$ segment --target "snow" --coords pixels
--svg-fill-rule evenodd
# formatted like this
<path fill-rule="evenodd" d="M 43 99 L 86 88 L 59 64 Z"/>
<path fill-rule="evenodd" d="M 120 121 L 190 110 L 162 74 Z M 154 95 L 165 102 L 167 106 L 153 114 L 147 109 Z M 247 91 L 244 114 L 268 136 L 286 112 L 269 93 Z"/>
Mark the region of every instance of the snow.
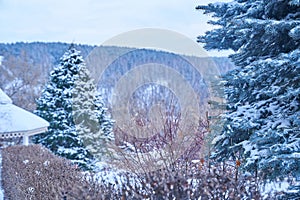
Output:
<path fill-rule="evenodd" d="M 282 119 L 278 120 L 275 122 L 279 124 L 279 126 L 277 126 L 277 129 L 284 128 L 289 128 L 290 126 L 291 125 L 289 120 L 285 119 Z"/>
<path fill-rule="evenodd" d="M 268 195 L 274 195 L 276 193 L 288 191 L 288 187 L 291 185 L 286 181 L 282 181 L 278 182 L 272 181 L 274 182 L 269 182 L 260 186 L 261 194 L 263 199 L 267 199 Z"/>
<path fill-rule="evenodd" d="M 0 133 L 22 132 L 25 132 L 38 129 L 45 128 L 49 126 L 49 123 L 43 119 L 27 111 L 12 104 L 0 104 Z"/>
<path fill-rule="evenodd" d="M 300 38 L 300 25 L 297 26 L 291 30 L 290 31 L 289 36 L 295 39 L 295 40 L 299 40 Z"/>
<path fill-rule="evenodd" d="M 244 149 L 246 153 L 247 152 L 250 152 L 253 148 L 253 146 L 251 145 L 249 141 L 244 141 L 240 143 Z"/>
<path fill-rule="evenodd" d="M 292 153 L 290 156 L 291 158 L 298 159 L 300 158 L 300 153 Z"/>
<path fill-rule="evenodd" d="M 57 152 L 61 153 L 70 154 L 76 154 L 78 152 L 79 148 L 74 147 L 70 148 L 66 148 L 62 146 L 59 146 Z M 61 134 L 61 138 L 62 137 L 65 135 Z"/>
<path fill-rule="evenodd" d="M 116 190 L 121 190 L 123 185 L 123 184 L 120 183 L 125 183 L 128 181 L 129 181 L 131 185 L 138 185 L 140 184 L 139 177 L 135 174 L 131 172 L 113 167 L 113 166 L 106 163 L 107 162 L 100 162 L 102 161 L 95 163 L 95 166 L 98 172 L 96 174 L 95 179 L 99 181 L 104 181 L 101 183 L 109 184 L 113 185 Z M 126 188 L 129 189 L 130 191 L 130 188 Z"/>
<path fill-rule="evenodd" d="M 12 104 L 12 100 L 0 89 L 0 105 L 3 104 Z"/>
<path fill-rule="evenodd" d="M 43 119 L 27 111 L 12 104 L 12 100 L 0 89 L 0 133 L 1 133 L 24 132 L 37 130 L 40 129 L 47 129 L 45 128 L 49 126 L 49 123 Z"/>

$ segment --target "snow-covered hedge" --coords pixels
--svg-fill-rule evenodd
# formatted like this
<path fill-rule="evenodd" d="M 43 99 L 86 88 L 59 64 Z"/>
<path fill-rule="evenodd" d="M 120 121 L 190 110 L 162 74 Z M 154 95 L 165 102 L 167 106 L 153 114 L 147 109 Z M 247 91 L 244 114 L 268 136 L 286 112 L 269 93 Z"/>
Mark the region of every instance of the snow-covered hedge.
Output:
<path fill-rule="evenodd" d="M 103 173 L 83 172 L 69 161 L 54 155 L 47 149 L 39 145 L 32 145 L 28 146 L 13 146 L 2 149 L 2 183 L 6 199 L 41 199 L 45 200 L 62 199 L 72 200 L 81 199 L 103 199 L 107 200 L 124 199 L 149 199 L 153 200 L 162 199 L 240 199 L 267 199 L 267 193 L 265 198 L 261 198 L 259 186 L 255 177 L 241 175 L 239 169 L 239 163 L 230 162 L 221 164 L 200 160 L 184 163 L 178 163 L 170 167 L 151 172 L 146 172 L 142 174 L 123 173 L 110 177 L 116 181 L 109 181 Z"/>
<path fill-rule="evenodd" d="M 100 192 L 95 184 L 92 184 L 88 182 L 78 168 L 69 161 L 56 156 L 45 148 L 39 145 L 33 145 L 29 146 L 14 146 L 3 149 L 2 162 L 2 183 L 5 193 L 5 199 L 42 199 L 46 200 L 61 199 L 78 199 L 78 197 L 91 197 L 91 199 L 100 199 Z"/>

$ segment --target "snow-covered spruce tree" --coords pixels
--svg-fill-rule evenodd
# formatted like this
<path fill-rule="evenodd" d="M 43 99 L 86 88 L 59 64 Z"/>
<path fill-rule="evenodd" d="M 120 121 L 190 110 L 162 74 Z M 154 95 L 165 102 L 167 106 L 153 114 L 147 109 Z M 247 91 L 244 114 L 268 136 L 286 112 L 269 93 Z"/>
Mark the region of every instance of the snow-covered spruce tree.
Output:
<path fill-rule="evenodd" d="M 43 91 L 41 96 L 37 101 L 37 108 L 35 113 L 48 121 L 50 125 L 47 132 L 39 135 L 34 138 L 35 143 L 40 143 L 48 148 L 56 154 L 69 159 L 78 164 L 82 167 L 86 168 L 91 160 L 93 151 L 90 146 L 85 146 L 85 139 L 89 137 L 93 138 L 94 143 L 103 142 L 104 138 L 104 130 L 106 135 L 112 135 L 112 122 L 109 117 L 104 116 L 106 113 L 100 98 L 96 94 L 96 89 L 89 75 L 89 73 L 79 51 L 75 50 L 72 45 L 62 57 L 58 66 L 54 68 L 50 75 L 50 80 Z"/>
<path fill-rule="evenodd" d="M 73 115 L 74 121 L 76 125 L 76 129 L 78 134 L 83 141 L 84 145 L 89 152 L 99 160 L 106 160 L 110 155 L 113 151 L 109 146 L 110 143 L 114 141 L 113 128 L 114 121 L 113 121 L 105 108 L 101 97 L 98 93 L 95 86 L 94 81 L 91 77 L 89 72 L 84 63 L 83 62 L 78 75 L 75 78 L 75 83 L 73 91 Z"/>
<path fill-rule="evenodd" d="M 260 171 L 268 178 L 281 178 L 291 175 L 300 178 L 300 49 L 300 0 L 269 1 L 265 0 L 236 0 L 229 3 L 217 3 L 204 6 L 198 6 L 197 9 L 204 10 L 205 14 L 211 14 L 216 19 L 209 23 L 219 27 L 208 32 L 203 36 L 198 37 L 198 41 L 205 44 L 205 49 L 231 49 L 237 52 L 230 57 L 238 68 L 225 75 L 226 85 L 225 93 L 227 97 L 229 110 L 227 117 L 227 123 L 224 129 L 215 140 L 216 151 L 213 157 L 224 160 L 230 157 L 241 159 L 244 168 L 251 172 Z"/>

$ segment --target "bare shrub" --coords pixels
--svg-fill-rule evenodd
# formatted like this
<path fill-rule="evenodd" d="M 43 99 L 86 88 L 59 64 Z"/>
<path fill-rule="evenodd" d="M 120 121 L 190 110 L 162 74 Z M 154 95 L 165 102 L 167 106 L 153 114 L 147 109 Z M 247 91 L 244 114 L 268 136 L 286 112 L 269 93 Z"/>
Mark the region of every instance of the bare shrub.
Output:
<path fill-rule="evenodd" d="M 119 192 L 119 197 L 125 199 L 149 199 L 154 200 L 187 199 L 185 200 L 196 199 L 261 199 L 258 186 L 255 177 L 249 176 L 238 175 L 236 166 L 223 163 L 221 164 L 199 161 L 196 163 L 191 162 L 187 163 L 177 163 L 166 168 L 141 174 L 137 174 L 138 179 L 134 182 L 128 177 L 119 184 L 121 188 L 121 195 Z"/>
<path fill-rule="evenodd" d="M 203 142 L 203 136 L 208 133 L 209 125 L 208 120 L 200 120 L 195 138 L 199 140 L 188 144 L 190 148 L 186 148 L 183 143 L 172 143 L 172 137 L 167 138 L 169 143 L 165 143 L 166 147 L 160 150 L 161 145 L 165 138 L 157 141 L 151 138 L 146 141 L 148 146 L 137 140 L 131 139 L 126 141 L 133 147 L 125 149 L 125 151 L 119 151 L 120 155 L 117 166 L 125 169 L 131 171 L 131 175 L 127 174 L 118 185 L 120 191 L 117 198 L 130 199 L 152 199 L 150 200 L 191 199 L 261 199 L 258 182 L 256 177 L 249 175 L 243 175 L 240 170 L 240 164 L 233 161 L 225 163 L 219 163 L 209 159 L 203 160 L 208 155 L 202 155 L 199 151 Z M 173 132 L 168 130 L 176 130 L 178 124 L 170 123 L 164 123 L 164 135 L 172 135 Z M 176 155 L 179 149 L 185 149 L 180 156 Z M 132 175 L 139 177 L 134 181 L 132 181 Z M 196 163 L 193 159 L 196 159 L 199 158 Z M 145 146 L 150 149 L 143 148 Z M 164 152 L 167 148 L 168 152 Z"/>
<path fill-rule="evenodd" d="M 135 130 L 129 127 L 123 129 L 116 129 L 116 132 L 119 136 L 119 141 L 123 146 L 121 150 L 117 151 L 119 154 L 117 166 L 130 171 L 138 177 L 137 181 L 132 181 L 129 174 L 119 185 L 121 188 L 121 197 L 124 199 L 149 199 L 153 200 L 186 199 L 261 199 L 257 177 L 250 175 L 246 175 L 242 174 L 239 168 L 241 163 L 233 161 L 224 163 L 220 163 L 207 159 L 210 154 L 210 147 L 208 147 L 205 154 L 201 149 L 203 146 L 203 137 L 210 133 L 210 123 L 208 113 L 206 113 L 205 119 L 200 119 L 197 127 L 192 126 L 183 128 L 187 131 L 183 136 L 179 135 L 182 132 L 178 125 L 178 119 L 170 121 L 167 114 L 158 111 L 155 118 L 161 120 L 163 125 L 157 124 L 152 124 L 145 128 L 137 126 Z M 136 132 L 136 135 L 148 133 L 148 135 L 153 136 L 158 131 L 160 127 L 163 127 L 161 137 L 146 137 L 146 140 L 143 141 L 126 134 L 126 130 L 134 130 L 129 133 Z M 179 143 L 174 140 L 173 137 L 182 137 L 181 142 Z M 186 142 L 185 138 L 194 140 L 191 142 Z M 192 160 L 199 158 L 198 162 Z M 175 116 L 173 112 L 171 116 Z M 210 145 L 209 142 L 205 145 Z"/>
<path fill-rule="evenodd" d="M 3 149 L 3 159 L 2 182 L 6 199 L 44 199 L 75 200 L 79 199 L 94 200 L 101 200 L 130 199 L 134 200 L 143 199 L 158 200 L 183 199 L 261 199 L 256 178 L 251 176 L 246 176 L 239 174 L 238 167 L 235 163 L 224 163 L 220 164 L 201 160 L 194 162 L 187 162 L 179 161 L 167 167 L 158 170 L 135 174 L 123 172 L 122 177 L 115 177 L 115 183 L 110 183 L 102 177 L 92 172 L 82 172 L 67 160 L 56 156 L 43 147 L 38 145 L 32 145 L 30 146 L 16 146 L 8 147 Z"/>
<path fill-rule="evenodd" d="M 88 199 L 98 199 L 99 192 L 95 190 L 97 187 L 91 183 L 79 169 L 69 161 L 65 159 L 56 156 L 40 145 L 32 145 L 30 146 L 15 146 L 4 148 L 3 151 L 2 183 L 5 193 L 5 197 L 8 199 L 52 199 L 78 199 L 77 197 L 83 194 L 87 197 L 92 196 L 93 198 Z"/>

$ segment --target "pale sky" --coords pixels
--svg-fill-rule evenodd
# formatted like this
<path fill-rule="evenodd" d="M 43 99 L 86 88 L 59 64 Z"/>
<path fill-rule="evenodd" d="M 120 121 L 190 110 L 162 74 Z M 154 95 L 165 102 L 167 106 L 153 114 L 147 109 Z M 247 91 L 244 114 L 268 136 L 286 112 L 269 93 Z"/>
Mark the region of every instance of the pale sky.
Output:
<path fill-rule="evenodd" d="M 195 41 L 197 36 L 203 33 L 212 27 L 206 24 L 209 18 L 200 11 L 195 10 L 195 6 L 211 2 L 230 1 L 228 0 L 0 0 L 0 42 L 8 43 L 21 41 L 30 42 L 35 41 L 58 42 L 70 42 L 95 45 L 100 45 L 113 37 L 125 32 L 145 28 L 153 28 L 166 29 L 177 32 Z"/>

